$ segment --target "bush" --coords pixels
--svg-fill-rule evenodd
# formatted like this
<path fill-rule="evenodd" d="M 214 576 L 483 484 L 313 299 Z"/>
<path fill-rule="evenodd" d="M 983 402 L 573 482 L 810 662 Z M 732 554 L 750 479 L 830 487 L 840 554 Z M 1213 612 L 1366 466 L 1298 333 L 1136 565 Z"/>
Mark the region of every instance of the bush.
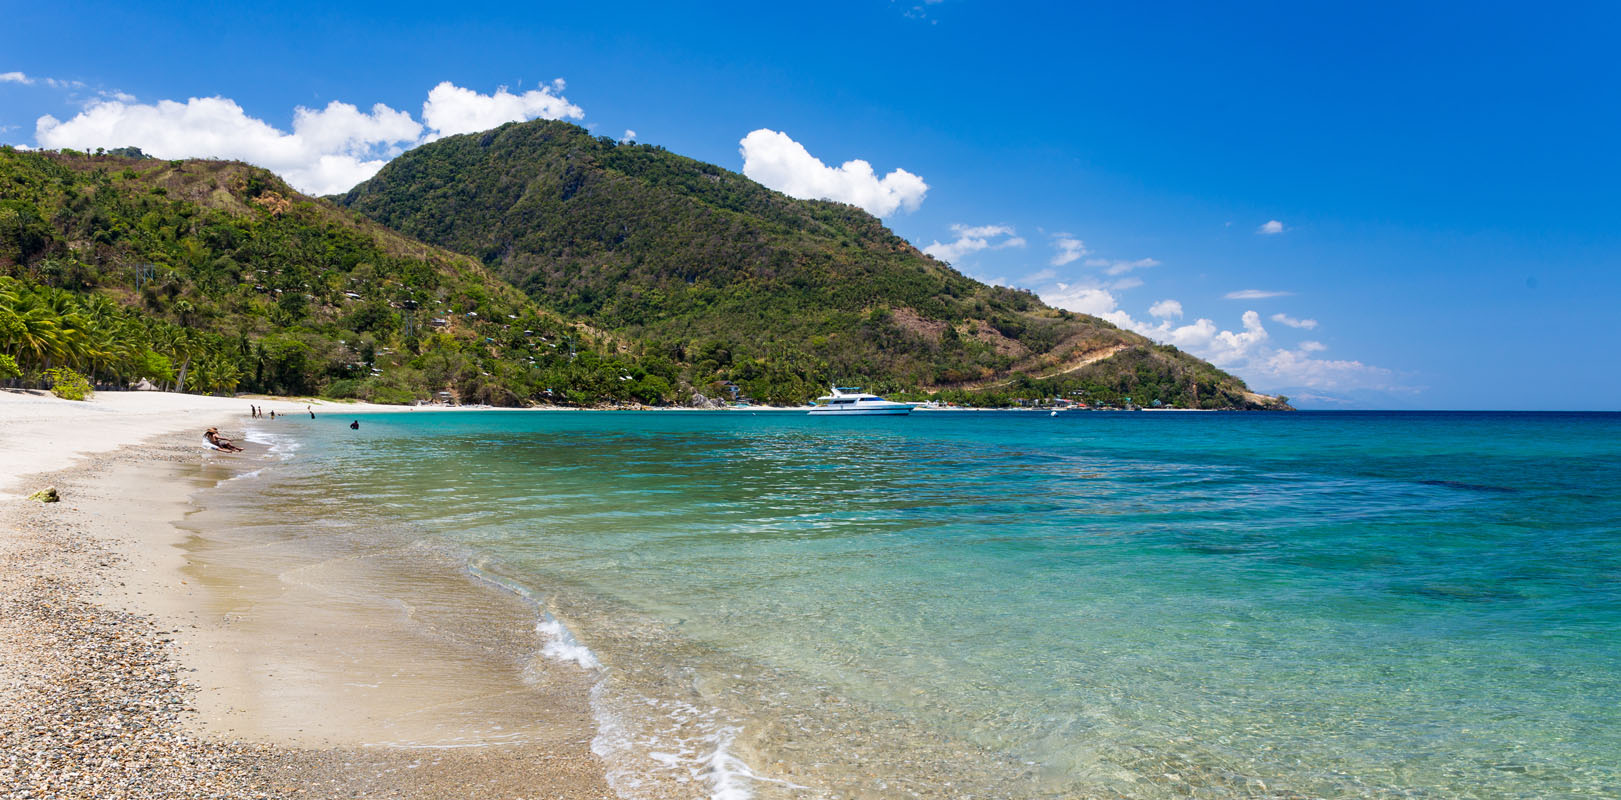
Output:
<path fill-rule="evenodd" d="M 374 386 L 370 390 L 366 399 L 370 402 L 381 404 L 390 404 L 403 405 L 412 403 L 419 399 L 416 393 L 406 389 L 386 386 Z"/>
<path fill-rule="evenodd" d="M 54 368 L 46 371 L 45 375 L 51 383 L 51 392 L 56 396 L 64 399 L 81 401 L 89 399 L 94 393 L 89 382 L 85 377 L 70 369 L 62 368 Z"/>
<path fill-rule="evenodd" d="M 333 381 L 326 386 L 322 392 L 323 397 L 335 399 L 357 399 L 361 397 L 361 381 L 353 379 L 341 379 Z"/>
<path fill-rule="evenodd" d="M 10 379 L 20 377 L 22 373 L 17 363 L 13 357 L 4 354 L 0 354 L 0 380 Z"/>

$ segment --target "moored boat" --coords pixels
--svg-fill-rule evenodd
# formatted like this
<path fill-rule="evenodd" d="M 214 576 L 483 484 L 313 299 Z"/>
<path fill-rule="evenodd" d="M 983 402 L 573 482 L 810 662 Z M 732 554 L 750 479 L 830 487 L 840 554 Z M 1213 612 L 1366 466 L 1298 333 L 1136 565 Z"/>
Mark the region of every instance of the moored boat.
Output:
<path fill-rule="evenodd" d="M 808 413 L 812 415 L 905 415 L 910 413 L 917 404 L 889 401 L 879 396 L 862 392 L 859 387 L 838 387 L 834 386 L 831 394 L 817 399 L 814 406 Z"/>

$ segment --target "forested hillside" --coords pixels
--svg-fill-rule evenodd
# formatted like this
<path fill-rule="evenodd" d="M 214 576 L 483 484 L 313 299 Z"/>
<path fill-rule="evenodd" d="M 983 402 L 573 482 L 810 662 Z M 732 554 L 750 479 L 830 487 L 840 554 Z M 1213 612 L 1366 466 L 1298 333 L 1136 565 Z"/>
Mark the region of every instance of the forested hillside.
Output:
<path fill-rule="evenodd" d="M 727 171 L 646 146 L 620 145 L 562 123 L 531 123 L 442 140 L 406 154 L 344 200 L 351 208 L 299 194 L 265 170 L 230 161 L 156 161 L 133 151 L 100 154 L 0 151 L 0 380 L 43 384 L 50 369 L 70 368 L 109 388 L 142 381 L 186 391 L 309 394 L 390 402 L 437 399 L 497 404 L 685 403 L 696 394 L 725 398 L 730 385 L 759 400 L 800 404 L 835 382 L 997 406 L 1025 398 L 1076 395 L 1093 402 L 1239 408 L 1280 406 L 1208 364 L 1093 318 L 1047 308 L 1029 293 L 984 286 L 919 253 L 867 214 L 847 205 L 792 200 Z"/>
<path fill-rule="evenodd" d="M 505 405 L 542 401 L 589 403 L 622 400 L 661 402 L 674 397 L 675 364 L 629 354 L 618 341 L 545 312 L 474 260 L 403 237 L 331 204 L 300 195 L 267 171 L 228 161 L 160 161 L 127 154 L 27 153 L 0 147 L 0 355 L 0 378 L 35 377 L 52 368 L 69 367 L 105 385 L 121 386 L 142 380 L 186 391 L 315 394 L 395 402 L 441 397 Z"/>
<path fill-rule="evenodd" d="M 685 376 L 696 387 L 729 378 L 764 400 L 802 402 L 836 380 L 890 392 L 933 392 L 946 397 L 998 403 L 1021 397 L 1079 394 L 1097 402 L 1161 402 L 1187 407 L 1257 407 L 1281 405 L 1247 392 L 1241 381 L 1194 358 L 1092 317 L 1049 308 L 1028 292 L 984 285 L 921 253 L 859 208 L 837 203 L 793 199 L 724 169 L 649 146 L 615 142 L 565 122 L 535 121 L 439 140 L 406 153 L 338 201 L 396 230 L 477 258 L 547 309 L 620 334 L 686 367 Z"/>

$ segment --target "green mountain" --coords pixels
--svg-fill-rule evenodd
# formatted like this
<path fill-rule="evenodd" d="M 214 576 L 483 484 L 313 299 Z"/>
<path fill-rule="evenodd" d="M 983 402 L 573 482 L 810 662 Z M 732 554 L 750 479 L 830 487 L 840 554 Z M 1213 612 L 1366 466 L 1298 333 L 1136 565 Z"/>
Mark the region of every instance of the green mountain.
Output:
<path fill-rule="evenodd" d="M 141 381 L 190 391 L 310 394 L 399 402 L 450 395 L 463 402 L 517 405 L 529 402 L 664 401 L 674 397 L 678 371 L 670 360 L 637 354 L 623 341 L 539 308 L 475 260 L 410 239 L 330 203 L 300 195 L 268 171 L 233 162 L 153 160 L 134 151 L 113 155 L 23 152 L 0 147 L 0 379 L 42 384 L 51 368 L 70 368 L 105 386 Z"/>
<path fill-rule="evenodd" d="M 1049 308 L 1031 293 L 981 284 L 920 252 L 859 208 L 837 203 L 793 199 L 724 169 L 649 146 L 619 143 L 563 122 L 535 121 L 440 140 L 410 151 L 336 201 L 409 236 L 477 258 L 546 309 L 622 335 L 681 366 L 681 380 L 701 389 L 728 379 L 759 399 L 802 402 L 833 381 L 862 384 L 880 391 L 1002 403 L 1021 397 L 1079 395 L 1100 402 L 1168 403 L 1183 407 L 1284 408 L 1282 400 L 1249 393 L 1242 381 L 1195 358 L 1092 317 Z"/>
<path fill-rule="evenodd" d="M 156 161 L 129 150 L 103 154 L 0 151 L 0 381 L 47 384 L 58 367 L 74 370 L 107 387 L 145 381 L 189 391 L 312 394 L 396 402 L 444 397 L 503 405 L 687 402 L 695 393 L 723 397 L 729 384 L 758 399 L 801 403 L 834 382 L 995 405 L 1027 398 L 1081 395 L 1094 402 L 1162 402 L 1187 407 L 1284 407 L 1208 364 L 1092 318 L 1047 308 L 1029 293 L 981 285 L 914 250 L 867 214 L 845 205 L 789 199 L 727 171 L 652 148 L 596 139 L 574 126 L 543 121 L 442 140 L 404 156 L 338 203 L 300 195 L 268 171 L 229 161 Z"/>

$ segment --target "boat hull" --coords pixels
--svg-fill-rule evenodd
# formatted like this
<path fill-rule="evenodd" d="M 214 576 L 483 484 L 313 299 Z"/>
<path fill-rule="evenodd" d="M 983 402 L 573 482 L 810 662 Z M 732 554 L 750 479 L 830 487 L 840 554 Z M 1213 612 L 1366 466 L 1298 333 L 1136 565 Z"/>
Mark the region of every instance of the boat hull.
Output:
<path fill-rule="evenodd" d="M 877 415 L 896 416 L 910 414 L 914 407 L 910 405 L 897 405 L 892 407 L 842 408 L 824 408 L 820 407 L 810 410 L 807 414 L 818 416 L 868 416 Z"/>

